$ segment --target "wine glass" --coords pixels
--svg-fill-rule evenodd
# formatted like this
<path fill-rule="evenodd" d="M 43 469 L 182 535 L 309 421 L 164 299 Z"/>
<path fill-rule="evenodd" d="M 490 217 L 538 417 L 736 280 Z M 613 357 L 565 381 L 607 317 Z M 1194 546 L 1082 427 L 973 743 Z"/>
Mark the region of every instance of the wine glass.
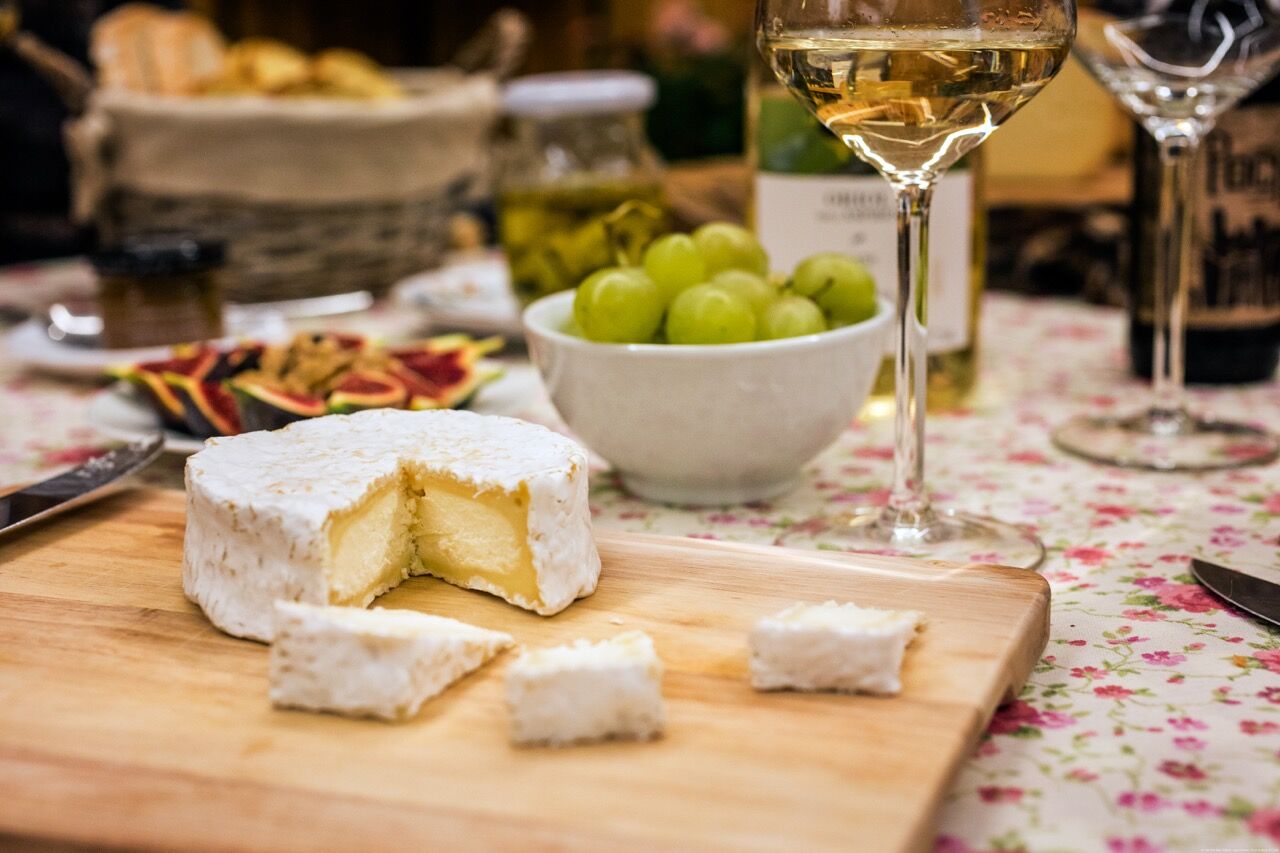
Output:
<path fill-rule="evenodd" d="M 887 505 L 844 516 L 840 539 L 855 550 L 874 550 L 962 560 L 979 559 L 1033 568 L 1044 558 L 1039 539 L 1022 529 L 993 519 L 932 507 L 923 485 L 926 370 L 928 208 L 934 184 L 946 169 L 979 144 L 1050 81 L 1064 63 L 1076 27 L 1073 0 L 762 0 L 757 7 L 757 44 L 778 79 L 857 155 L 890 181 L 896 197 L 898 232 L 898 290 L 894 355 L 896 388 L 894 475 Z"/>
<path fill-rule="evenodd" d="M 1076 417 L 1056 429 L 1052 438 L 1060 448 L 1101 463 L 1160 470 L 1206 470 L 1264 463 L 1275 459 L 1280 448 L 1275 436 L 1252 426 L 1193 415 L 1187 407 L 1184 391 L 1184 333 L 1189 302 L 1200 294 L 1192 293 L 1191 258 L 1195 198 L 1191 172 L 1199 145 L 1219 116 L 1268 79 L 1280 66 L 1280 7 L 1275 0 L 1082 0 L 1079 34 L 1074 49 L 1090 71 L 1156 140 L 1161 165 L 1154 273 L 1153 401 L 1145 411 L 1122 417 Z"/>

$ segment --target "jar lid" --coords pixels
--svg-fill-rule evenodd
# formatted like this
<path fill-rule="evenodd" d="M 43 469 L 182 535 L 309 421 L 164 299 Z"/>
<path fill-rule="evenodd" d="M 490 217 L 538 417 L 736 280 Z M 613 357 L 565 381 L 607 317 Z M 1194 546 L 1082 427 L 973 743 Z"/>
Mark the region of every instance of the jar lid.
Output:
<path fill-rule="evenodd" d="M 90 260 L 96 272 L 103 275 L 124 276 L 130 275 L 141 276 L 166 275 L 201 272 L 223 266 L 225 259 L 225 244 L 219 241 L 198 239 L 193 235 L 178 233 L 156 233 L 132 236 L 113 246 L 108 247 L 92 255 Z"/>
<path fill-rule="evenodd" d="M 544 117 L 642 111 L 651 107 L 656 99 L 656 83 L 648 75 L 630 71 L 581 71 L 530 75 L 515 79 L 505 86 L 503 100 L 506 113 L 515 116 Z"/>

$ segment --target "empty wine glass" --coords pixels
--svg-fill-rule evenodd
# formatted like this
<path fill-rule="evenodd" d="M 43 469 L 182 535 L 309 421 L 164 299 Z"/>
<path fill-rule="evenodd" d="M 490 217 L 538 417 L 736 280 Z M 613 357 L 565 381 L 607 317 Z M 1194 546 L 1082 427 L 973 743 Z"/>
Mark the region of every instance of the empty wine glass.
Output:
<path fill-rule="evenodd" d="M 1184 342 L 1186 315 L 1192 295 L 1190 270 L 1195 196 L 1191 172 L 1199 145 L 1219 116 L 1268 79 L 1280 66 L 1280 7 L 1267 0 L 1082 0 L 1075 51 L 1091 72 L 1156 140 L 1161 164 L 1154 272 L 1153 402 L 1145 411 L 1122 417 L 1077 417 L 1055 429 L 1054 442 L 1065 450 L 1101 463 L 1162 470 L 1204 470 L 1270 462 L 1280 449 L 1275 436 L 1252 426 L 1193 415 L 1187 408 L 1184 391 Z"/>
<path fill-rule="evenodd" d="M 857 550 L 883 550 L 962 560 L 977 558 L 1031 568 L 1044 559 L 1040 540 L 1015 525 L 932 506 L 923 485 L 925 416 L 927 237 L 929 206 L 934 184 L 947 168 L 979 144 L 1051 80 L 1065 60 L 1075 28 L 1074 0 L 760 0 L 757 10 L 757 43 L 777 78 L 860 158 L 889 180 L 896 195 L 898 228 L 898 292 L 895 350 L 896 408 L 893 482 L 887 506 L 842 517 L 841 541 Z"/>

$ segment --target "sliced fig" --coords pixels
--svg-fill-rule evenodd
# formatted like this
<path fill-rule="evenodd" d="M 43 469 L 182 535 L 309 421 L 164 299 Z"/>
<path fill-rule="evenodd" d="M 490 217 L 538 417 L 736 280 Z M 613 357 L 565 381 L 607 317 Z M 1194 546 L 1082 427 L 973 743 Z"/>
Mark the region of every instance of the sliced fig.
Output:
<path fill-rule="evenodd" d="M 238 409 L 241 425 L 244 431 L 269 430 L 278 429 L 296 421 L 327 414 L 325 398 L 315 395 L 290 393 L 260 381 L 233 379 L 228 383 Z"/>
<path fill-rule="evenodd" d="M 264 344 L 253 342 L 246 342 L 220 353 L 216 364 L 206 377 L 206 381 L 215 381 L 229 378 L 257 368 L 265 348 Z"/>
<path fill-rule="evenodd" d="M 358 370 L 350 372 L 341 378 L 327 399 L 328 411 L 334 413 L 349 413 L 360 410 L 378 408 L 398 408 L 403 406 L 408 398 L 408 391 L 405 384 L 397 377 L 385 372 L 372 370 Z"/>
<path fill-rule="evenodd" d="M 469 350 L 472 360 L 502 349 L 506 342 L 500 335 L 482 339 L 473 339 L 462 332 L 430 338 L 413 344 L 387 350 L 394 357 L 402 359 L 411 358 L 416 354 L 424 352 L 439 353 L 460 350 Z"/>
<path fill-rule="evenodd" d="M 439 353 L 418 352 L 407 361 L 399 360 L 388 369 L 404 383 L 409 393 L 408 407 L 415 410 L 449 408 L 457 407 L 471 398 L 479 387 L 497 376 L 499 372 L 480 368 L 467 350 L 462 349 Z"/>
<path fill-rule="evenodd" d="M 417 405 L 418 400 L 432 400 L 439 390 L 438 386 L 425 380 L 422 376 L 410 370 L 397 361 L 388 366 L 388 372 L 400 381 L 405 386 L 407 393 L 406 407 L 416 409 L 434 407 L 430 406 Z"/>
<path fill-rule="evenodd" d="M 436 352 L 422 351 L 398 356 L 397 361 L 399 365 L 418 376 L 429 387 L 446 387 L 462 380 L 475 360 L 466 348 L 457 349 Z"/>
<path fill-rule="evenodd" d="M 472 393 L 479 386 L 471 385 L 475 366 L 483 355 L 501 348 L 504 342 L 501 336 L 475 340 L 466 335 L 456 334 L 428 339 L 415 346 L 393 350 L 391 354 L 402 367 L 421 378 L 422 382 L 410 383 L 411 407 L 422 408 L 453 407 Z M 412 402 L 419 397 L 431 399 L 427 400 Z"/>
<path fill-rule="evenodd" d="M 222 382 L 211 382 L 167 372 L 163 378 L 183 407 L 185 428 L 192 434 L 201 438 L 224 435 L 234 435 L 243 431 L 238 408 L 234 396 Z"/>
<path fill-rule="evenodd" d="M 489 366 L 480 362 L 472 368 L 472 373 L 469 383 L 458 388 L 455 393 L 460 396 L 451 404 L 450 408 L 466 408 L 470 406 L 479 390 L 485 385 L 499 378 L 504 374 L 504 370 L 499 367 Z"/>
<path fill-rule="evenodd" d="M 206 379 L 218 364 L 219 356 L 214 348 L 198 344 L 173 346 L 171 359 L 123 365 L 108 368 L 107 373 L 112 377 L 126 381 L 139 390 L 144 398 L 160 418 L 166 427 L 180 429 L 185 425 L 183 405 L 165 380 L 165 374 L 190 377 L 201 380 Z"/>

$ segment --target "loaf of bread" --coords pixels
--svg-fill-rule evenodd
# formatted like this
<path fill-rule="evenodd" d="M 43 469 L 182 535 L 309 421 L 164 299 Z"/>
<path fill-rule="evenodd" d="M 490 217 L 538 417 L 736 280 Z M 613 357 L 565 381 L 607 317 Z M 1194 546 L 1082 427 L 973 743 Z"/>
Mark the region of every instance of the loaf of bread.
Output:
<path fill-rule="evenodd" d="M 201 16 L 185 12 L 172 12 L 144 3 L 128 3 L 103 16 L 95 24 L 90 35 L 90 55 L 96 67 L 99 85 L 105 88 L 169 95 L 195 95 L 223 74 L 226 50 L 225 40 L 211 22 Z"/>
<path fill-rule="evenodd" d="M 305 54 L 282 42 L 265 38 L 246 38 L 232 45 L 228 52 L 223 76 L 212 85 L 210 93 L 227 94 L 257 93 L 262 94 L 285 94 L 307 85 L 310 78 L 310 62 Z"/>
<path fill-rule="evenodd" d="M 171 96 L 212 95 L 255 95 L 340 98 L 374 100 L 401 97 L 405 93 L 380 65 L 362 53 L 347 49 L 328 49 L 311 58 L 289 45 L 273 39 L 257 37 L 243 39 L 230 46 L 210 21 L 194 13 L 169 11 L 147 3 L 133 2 L 121 6 L 99 19 L 91 31 L 90 48 L 100 87 Z"/>

